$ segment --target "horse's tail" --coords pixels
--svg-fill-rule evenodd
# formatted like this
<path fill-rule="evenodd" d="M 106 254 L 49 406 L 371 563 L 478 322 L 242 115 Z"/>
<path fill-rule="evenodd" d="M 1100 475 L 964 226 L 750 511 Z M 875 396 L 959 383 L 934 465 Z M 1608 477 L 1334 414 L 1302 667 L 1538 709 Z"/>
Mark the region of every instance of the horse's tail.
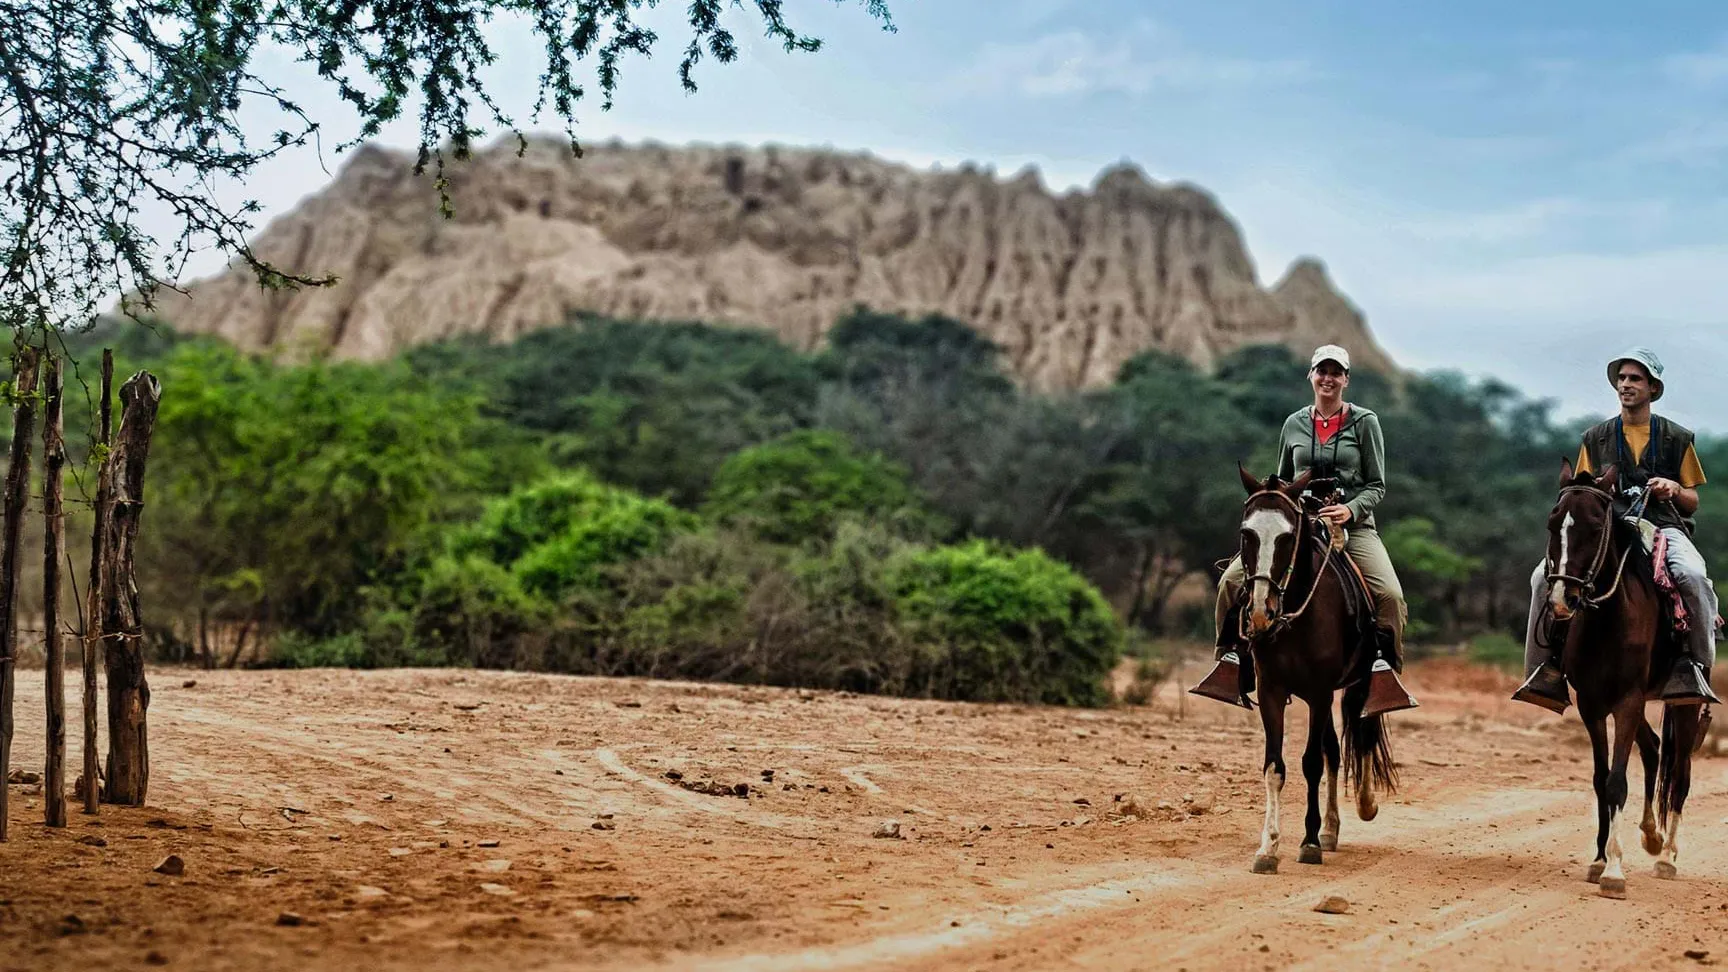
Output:
<path fill-rule="evenodd" d="M 1366 783 L 1386 792 L 1395 792 L 1397 788 L 1397 774 L 1383 715 L 1363 716 L 1369 693 L 1369 680 L 1364 672 L 1362 677 L 1356 679 L 1343 691 L 1342 704 L 1344 759 L 1346 781 L 1354 779 L 1359 787 Z"/>
<path fill-rule="evenodd" d="M 1657 783 L 1657 805 L 1659 826 L 1665 829 L 1671 804 L 1671 790 L 1674 779 L 1676 720 L 1672 717 L 1674 710 L 1665 706 L 1659 751 Z"/>
<path fill-rule="evenodd" d="M 1679 792 L 1682 786 L 1689 787 L 1689 772 L 1679 772 L 1681 760 L 1689 760 L 1697 743 L 1701 728 L 1701 706 L 1670 706 L 1664 708 L 1657 781 L 1657 802 L 1660 825 L 1665 829 L 1670 811 L 1674 804 L 1683 800 L 1685 795 Z"/>

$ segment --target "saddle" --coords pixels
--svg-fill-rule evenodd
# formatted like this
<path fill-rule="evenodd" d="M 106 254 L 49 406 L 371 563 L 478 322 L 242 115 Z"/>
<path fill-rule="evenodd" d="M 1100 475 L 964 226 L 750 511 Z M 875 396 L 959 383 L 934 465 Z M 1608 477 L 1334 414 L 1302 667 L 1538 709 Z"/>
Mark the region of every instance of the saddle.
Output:
<path fill-rule="evenodd" d="M 1379 629 L 1375 600 L 1364 574 L 1345 548 L 1348 532 L 1347 526 L 1323 527 L 1329 534 L 1330 555 L 1324 567 L 1335 575 L 1343 592 L 1346 616 L 1352 623 L 1357 636 L 1351 648 L 1346 672 L 1357 671 L 1362 652 L 1375 650 Z M 1333 479 L 1314 480 L 1303 497 L 1304 511 L 1312 514 L 1341 497 Z"/>
<path fill-rule="evenodd" d="M 1722 618 L 1699 619 L 1692 617 L 1685 599 L 1667 568 L 1667 550 L 1668 538 L 1648 520 L 1634 516 L 1622 516 L 1620 522 L 1636 541 L 1626 569 L 1635 570 L 1643 577 L 1653 582 L 1663 606 L 1662 612 L 1668 634 L 1682 642 L 1695 623 L 1708 623 L 1719 629 L 1722 625 Z"/>
<path fill-rule="evenodd" d="M 1355 635 L 1346 666 L 1346 685 L 1355 680 L 1366 667 L 1360 664 L 1364 652 L 1372 656 L 1381 648 L 1396 670 L 1402 670 L 1402 659 L 1395 656 L 1390 643 L 1390 630 L 1381 628 L 1378 621 L 1375 599 L 1361 569 L 1343 548 L 1341 542 L 1336 545 L 1327 567 L 1337 576 L 1344 594 L 1346 617 L 1350 619 Z M 1378 641 L 1383 637 L 1389 641 L 1381 646 Z M 1345 532 L 1344 528 L 1339 528 L 1340 535 Z"/>

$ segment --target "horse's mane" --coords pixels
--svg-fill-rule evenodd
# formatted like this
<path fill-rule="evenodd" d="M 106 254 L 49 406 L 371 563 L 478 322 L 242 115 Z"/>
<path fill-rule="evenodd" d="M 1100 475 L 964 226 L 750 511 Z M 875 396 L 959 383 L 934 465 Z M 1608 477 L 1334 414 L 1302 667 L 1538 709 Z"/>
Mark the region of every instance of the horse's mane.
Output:
<path fill-rule="evenodd" d="M 1654 578 L 1654 564 L 1653 553 L 1646 550 L 1639 532 L 1635 526 L 1618 516 L 1611 516 L 1614 540 L 1624 548 L 1629 548 L 1626 570 L 1630 573 L 1636 571 L 1638 576 Z"/>

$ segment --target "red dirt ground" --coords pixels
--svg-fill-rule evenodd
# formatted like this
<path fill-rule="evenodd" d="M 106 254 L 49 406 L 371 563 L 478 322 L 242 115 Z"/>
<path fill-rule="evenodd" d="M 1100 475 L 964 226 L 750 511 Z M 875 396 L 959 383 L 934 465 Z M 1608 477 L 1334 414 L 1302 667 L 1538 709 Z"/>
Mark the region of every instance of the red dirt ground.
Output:
<path fill-rule="evenodd" d="M 0 969 L 17 970 L 159 967 L 222 969 L 927 969 L 1684 968 L 1728 958 L 1728 784 L 1722 759 L 1700 758 L 1683 832 L 1680 881 L 1658 881 L 1634 839 L 1627 856 L 1628 900 L 1603 900 L 1583 877 L 1595 841 L 1588 752 L 1579 722 L 1505 700 L 1512 683 L 1494 671 L 1438 662 L 1413 664 L 1406 680 L 1424 705 L 1390 717 L 1404 784 L 1370 824 L 1357 821 L 1346 798 L 1341 848 L 1318 867 L 1295 862 L 1304 796 L 1298 741 L 1285 746 L 1293 777 L 1284 792 L 1284 864 L 1276 876 L 1249 873 L 1263 812 L 1258 716 L 1164 689 L 1151 706 L 1085 710 L 941 703 L 733 686 L 456 671 L 152 672 L 150 805 L 84 816 L 74 804 L 67 829 L 44 828 L 40 795 L 12 786 L 11 842 L 0 845 Z M 13 767 L 41 770 L 41 673 L 20 672 Z M 1328 893 L 1349 899 L 1346 915 L 1311 910 Z M 151 871 L 169 853 L 185 860 L 181 877 Z M 899 824 L 900 839 L 871 836 L 885 821 Z M 1289 734 L 1302 739 L 1303 706 Z"/>

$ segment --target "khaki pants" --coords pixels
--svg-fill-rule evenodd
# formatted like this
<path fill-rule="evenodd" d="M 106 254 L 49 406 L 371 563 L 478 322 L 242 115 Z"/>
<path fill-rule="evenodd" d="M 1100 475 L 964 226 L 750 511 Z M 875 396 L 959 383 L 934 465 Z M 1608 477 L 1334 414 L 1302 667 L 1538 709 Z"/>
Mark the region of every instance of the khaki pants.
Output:
<path fill-rule="evenodd" d="M 1401 585 L 1382 540 L 1373 528 L 1348 528 L 1345 550 L 1360 569 L 1375 600 L 1378 622 L 1392 630 L 1398 656 L 1402 658 L 1402 636 L 1407 617 L 1407 607 Z M 1239 556 L 1230 562 L 1219 582 L 1215 611 L 1215 631 L 1221 634 L 1226 615 L 1245 579 L 1246 573 Z"/>

